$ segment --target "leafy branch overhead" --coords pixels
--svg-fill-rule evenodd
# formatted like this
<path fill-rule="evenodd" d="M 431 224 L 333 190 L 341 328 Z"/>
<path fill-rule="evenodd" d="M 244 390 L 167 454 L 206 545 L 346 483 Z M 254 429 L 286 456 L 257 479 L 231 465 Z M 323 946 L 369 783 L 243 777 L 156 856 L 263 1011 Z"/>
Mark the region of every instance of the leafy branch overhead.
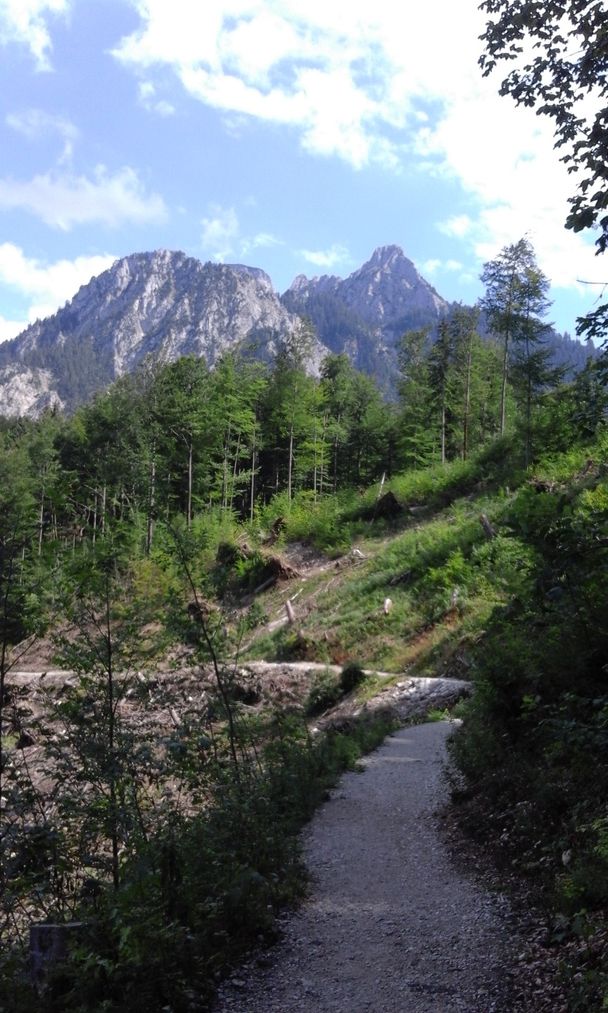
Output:
<path fill-rule="evenodd" d="M 506 62 L 511 68 L 502 82 L 500 92 L 550 118 L 554 125 L 555 146 L 560 150 L 562 159 L 577 181 L 576 190 L 569 199 L 570 207 L 565 226 L 577 232 L 589 229 L 596 231 L 597 253 L 604 253 L 608 247 L 608 21 L 604 3 L 596 0 L 553 0 L 543 3 L 531 0 L 484 0 L 480 8 L 489 16 L 482 38 L 486 48 L 479 61 L 485 77 L 493 72 L 499 63 Z M 608 321 L 608 304 L 603 304 L 597 310 L 578 321 L 577 332 L 596 337 L 604 334 Z"/>

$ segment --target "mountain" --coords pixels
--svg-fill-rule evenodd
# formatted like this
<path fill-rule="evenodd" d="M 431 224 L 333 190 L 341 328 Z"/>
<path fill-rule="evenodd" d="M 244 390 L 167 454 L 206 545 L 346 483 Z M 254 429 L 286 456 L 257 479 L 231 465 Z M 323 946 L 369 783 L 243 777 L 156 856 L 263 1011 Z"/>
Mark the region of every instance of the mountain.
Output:
<path fill-rule="evenodd" d="M 449 305 L 419 273 L 414 265 L 397 245 L 377 248 L 368 262 L 345 279 L 327 275 L 310 279 L 300 274 L 281 298 L 288 311 L 310 318 L 321 340 L 333 352 L 345 352 L 359 369 L 375 375 L 383 386 L 389 389 L 393 386 L 396 370 L 396 342 L 407 329 L 424 326 L 435 329 L 439 321 L 449 311 Z"/>
<path fill-rule="evenodd" d="M 82 287 L 73 299 L 51 317 L 35 323 L 15 339 L 0 346 L 0 413 L 36 415 L 54 405 L 70 410 L 125 373 L 133 370 L 147 355 L 165 363 L 190 353 L 203 357 L 212 366 L 226 350 L 242 348 L 262 359 L 272 359 L 280 341 L 301 327 L 301 320 L 282 305 L 269 277 L 262 270 L 241 265 L 205 264 L 180 252 L 159 251 L 129 255 Z M 311 369 L 316 369 L 327 350 L 319 343 L 313 344 Z"/>
<path fill-rule="evenodd" d="M 73 299 L 51 317 L 33 324 L 15 339 L 0 346 L 0 415 L 37 414 L 54 406 L 70 411 L 125 373 L 134 370 L 146 356 L 165 363 L 190 353 L 205 358 L 211 367 L 226 351 L 238 349 L 266 361 L 272 360 L 280 343 L 302 327 L 302 317 L 310 319 L 316 332 L 310 347 L 309 370 L 316 373 L 326 352 L 346 353 L 358 369 L 373 375 L 388 394 L 394 393 L 397 370 L 397 342 L 406 329 L 428 327 L 432 336 L 451 307 L 420 274 L 398 245 L 379 247 L 364 265 L 345 279 L 327 275 L 310 279 L 300 274 L 280 299 L 266 273 L 258 268 L 237 264 L 203 263 L 180 252 L 159 251 L 129 255 L 82 287 Z M 590 351 L 570 338 L 552 333 L 548 338 L 556 362 L 569 362 L 575 370 L 583 366 Z"/>

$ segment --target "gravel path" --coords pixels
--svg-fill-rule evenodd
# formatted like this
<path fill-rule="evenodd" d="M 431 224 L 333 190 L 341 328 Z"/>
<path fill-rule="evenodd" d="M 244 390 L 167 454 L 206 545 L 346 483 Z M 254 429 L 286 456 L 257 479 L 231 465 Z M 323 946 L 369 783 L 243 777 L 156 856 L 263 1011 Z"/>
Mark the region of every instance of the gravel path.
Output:
<path fill-rule="evenodd" d="M 364 774 L 347 773 L 333 793 L 331 800 L 318 812 L 305 833 L 305 855 L 312 877 L 311 896 L 299 911 L 285 919 L 283 940 L 274 950 L 240 969 L 221 989 L 215 1013 L 445 1013 L 509 1013 L 499 998 L 509 960 L 509 929 L 507 903 L 488 895 L 481 886 L 455 866 L 437 828 L 434 813 L 447 796 L 441 770 L 450 723 L 441 721 L 402 729 L 366 759 Z"/>

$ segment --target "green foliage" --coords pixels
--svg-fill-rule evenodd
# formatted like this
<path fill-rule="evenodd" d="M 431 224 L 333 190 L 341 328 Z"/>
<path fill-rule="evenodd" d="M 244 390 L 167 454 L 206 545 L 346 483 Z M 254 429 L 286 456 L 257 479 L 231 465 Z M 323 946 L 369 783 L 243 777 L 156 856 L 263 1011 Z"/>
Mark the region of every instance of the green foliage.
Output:
<path fill-rule="evenodd" d="M 603 907 L 608 903 L 608 850 L 606 846 L 605 800 L 608 796 L 608 766 L 605 761 L 608 740 L 608 701 L 604 687 L 608 665 L 608 606 L 605 576 L 608 563 L 608 500 L 603 439 L 597 447 L 574 450 L 548 463 L 514 497 L 503 516 L 515 536 L 504 534 L 476 552 L 497 554 L 494 564 L 498 570 L 518 569 L 522 576 L 511 604 L 495 611 L 475 652 L 475 694 L 464 706 L 464 724 L 453 740 L 454 758 L 464 779 L 465 819 L 484 828 L 484 836 L 493 833 L 512 864 L 533 874 L 555 907 L 569 917 L 584 909 Z"/>
<path fill-rule="evenodd" d="M 573 0 L 568 5 L 550 4 L 542 10 L 531 0 L 484 0 L 480 7 L 488 16 L 483 40 L 486 48 L 479 62 L 485 74 L 490 74 L 501 60 L 508 61 L 510 70 L 502 82 L 500 92 L 552 119 L 556 146 L 578 185 L 569 201 L 570 207 L 565 226 L 577 231 L 593 228 L 596 232 L 596 244 L 600 253 L 608 249 L 608 217 L 606 213 L 607 184 L 605 127 L 608 84 L 606 69 L 605 11 L 601 5 L 582 0 Z M 604 334 L 608 320 L 608 306 L 603 304 L 579 322 L 578 330 L 596 337 Z"/>
<path fill-rule="evenodd" d="M 343 689 L 337 676 L 330 669 L 315 674 L 309 693 L 306 707 L 306 711 L 309 716 L 316 716 L 328 710 L 336 704 L 343 694 Z"/>
<path fill-rule="evenodd" d="M 342 668 L 340 675 L 340 688 L 344 694 L 350 693 L 361 685 L 366 677 L 364 670 L 357 662 L 350 662 Z"/>

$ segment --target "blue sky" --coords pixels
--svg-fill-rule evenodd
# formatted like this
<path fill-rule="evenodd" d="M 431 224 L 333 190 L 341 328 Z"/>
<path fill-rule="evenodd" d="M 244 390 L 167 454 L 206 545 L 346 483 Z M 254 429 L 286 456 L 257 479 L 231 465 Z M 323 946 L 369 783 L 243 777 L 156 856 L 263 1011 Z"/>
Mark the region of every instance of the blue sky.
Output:
<path fill-rule="evenodd" d="M 497 95 L 499 80 L 482 80 L 477 64 L 483 22 L 475 3 L 464 0 L 432 0 L 410 5 L 364 0 L 0 0 L 0 340 L 15 336 L 28 322 L 53 312 L 94 275 L 128 253 L 159 248 L 180 249 L 200 259 L 247 263 L 266 269 L 280 292 L 300 273 L 349 275 L 380 245 L 397 243 L 445 298 L 473 301 L 482 293 L 478 277 L 483 263 L 526 233 L 534 245 L 541 268 L 552 281 L 552 318 L 560 330 L 574 331 L 575 317 L 590 308 L 602 289 L 579 281 L 604 282 L 607 266 L 594 256 L 592 236 L 573 235 L 562 228 L 573 183 L 553 152 L 550 125 Z"/>

